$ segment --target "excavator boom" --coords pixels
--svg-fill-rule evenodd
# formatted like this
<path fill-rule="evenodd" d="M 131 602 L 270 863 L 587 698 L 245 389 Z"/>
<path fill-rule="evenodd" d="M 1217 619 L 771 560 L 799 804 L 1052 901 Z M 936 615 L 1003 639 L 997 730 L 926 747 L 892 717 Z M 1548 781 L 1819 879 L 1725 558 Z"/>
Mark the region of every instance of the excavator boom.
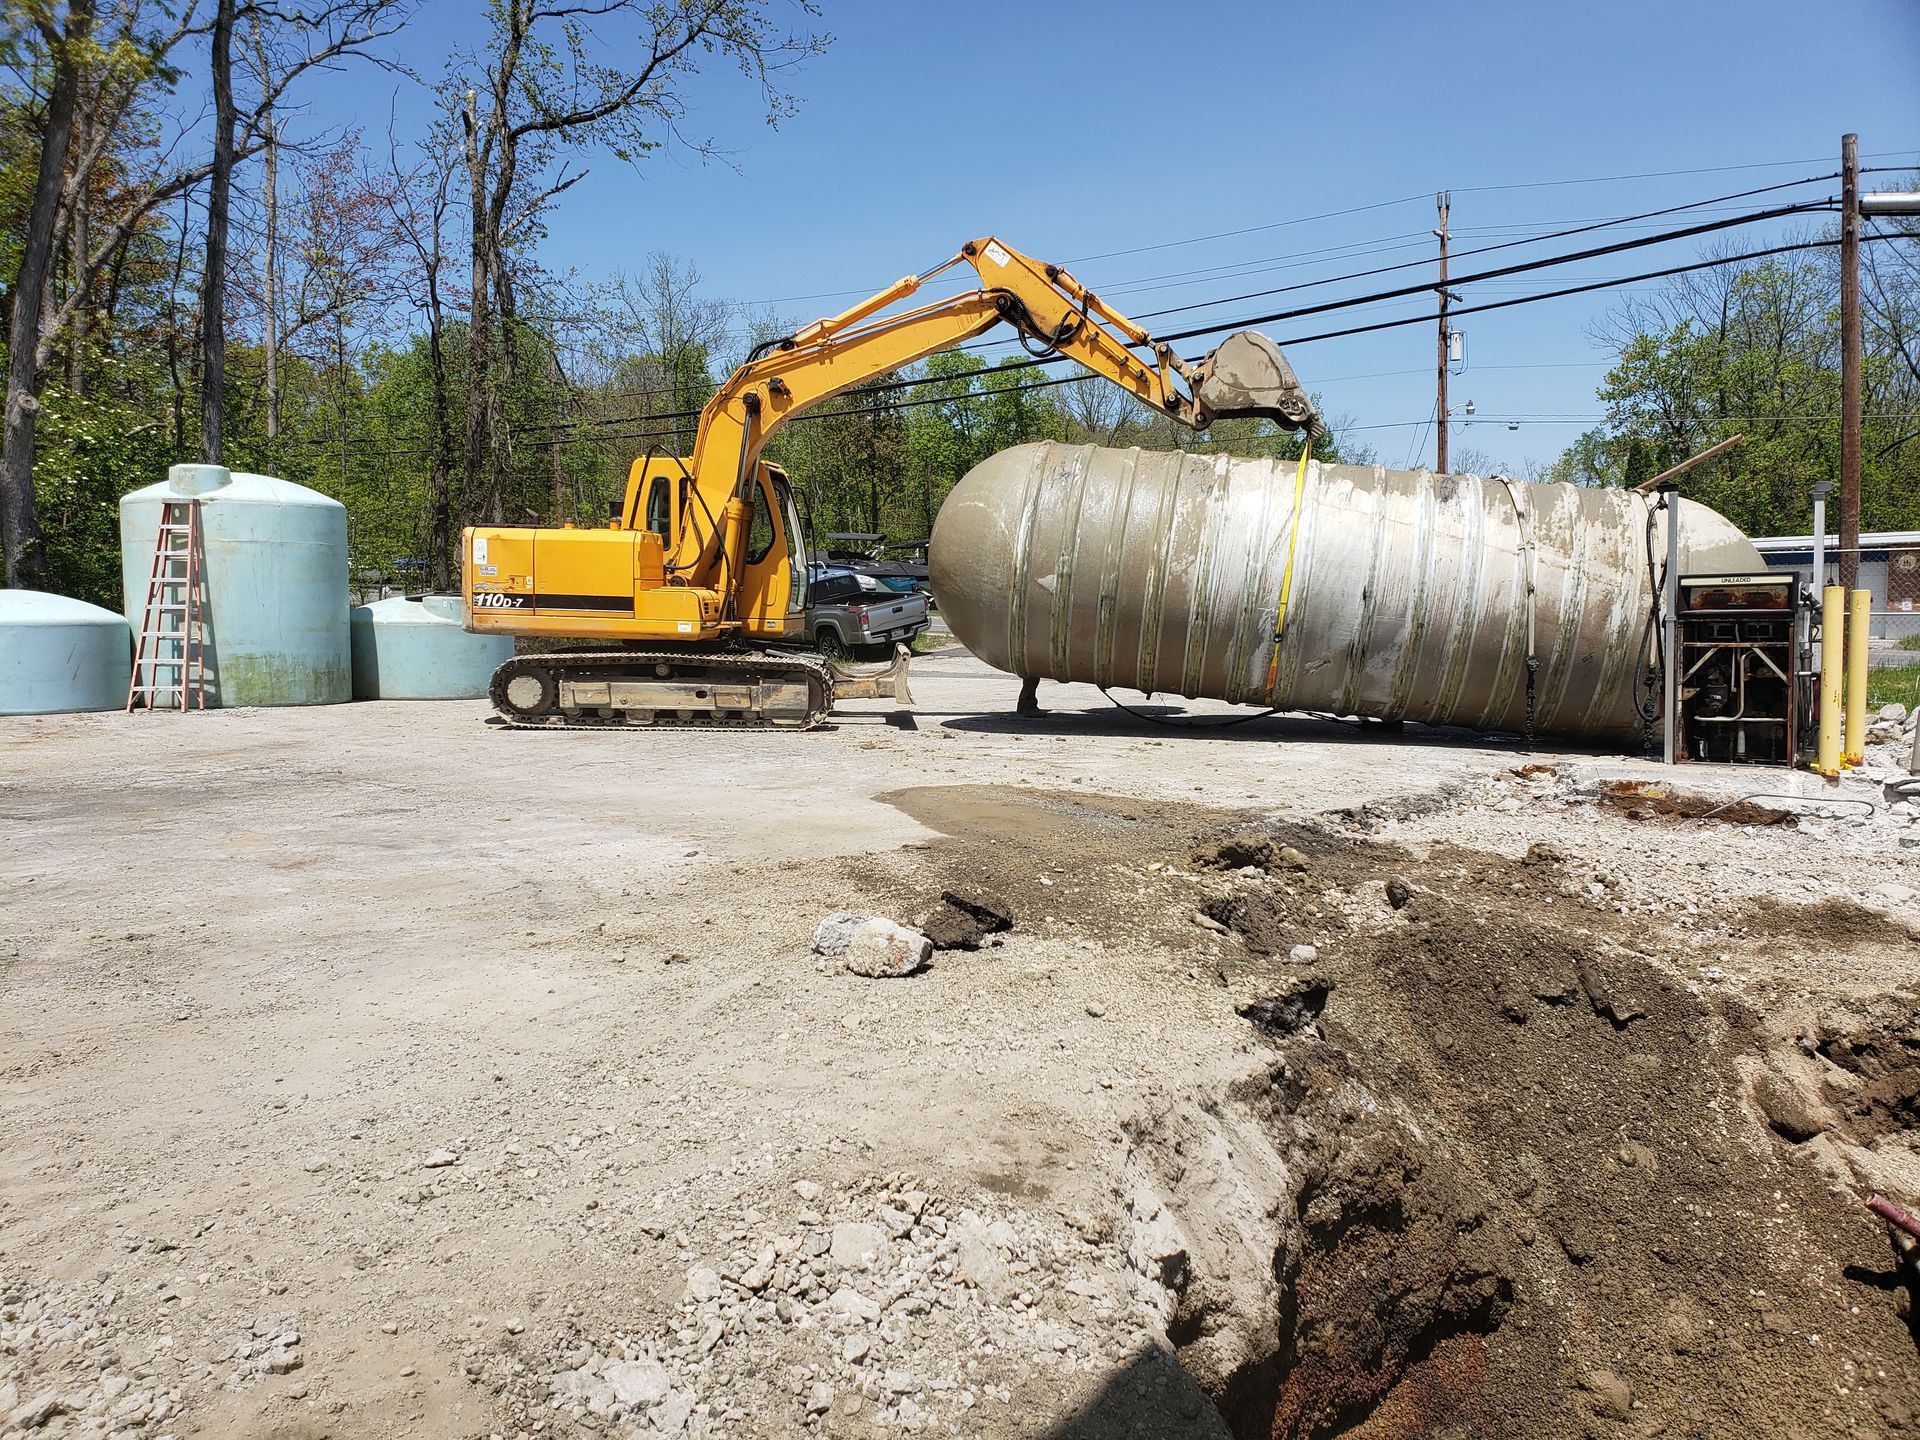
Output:
<path fill-rule="evenodd" d="M 463 533 L 463 585 L 469 630 L 651 647 L 651 653 L 617 650 L 518 656 L 496 674 L 492 697 L 505 720 L 521 725 L 742 725 L 804 728 L 818 723 L 834 703 L 836 677 L 844 691 L 874 692 L 883 678 L 857 678 L 795 652 L 726 651 L 747 643 L 804 640 L 807 560 L 789 481 L 761 455 L 780 425 L 839 393 L 1008 323 L 1036 358 L 1070 358 L 1160 413 L 1197 430 L 1228 416 L 1259 416 L 1293 428 L 1317 426 L 1313 407 L 1278 349 L 1263 336 L 1243 331 L 1197 362 L 1186 360 L 1107 304 L 1063 269 L 1034 260 L 993 237 L 982 237 L 933 270 L 904 278 L 859 304 L 759 347 L 717 390 L 701 412 L 691 457 L 649 454 L 634 463 L 620 510 L 606 529 L 475 527 Z M 934 279 L 965 263 L 978 273 L 979 287 L 900 309 Z M 904 654 L 883 683 L 905 696 Z"/>

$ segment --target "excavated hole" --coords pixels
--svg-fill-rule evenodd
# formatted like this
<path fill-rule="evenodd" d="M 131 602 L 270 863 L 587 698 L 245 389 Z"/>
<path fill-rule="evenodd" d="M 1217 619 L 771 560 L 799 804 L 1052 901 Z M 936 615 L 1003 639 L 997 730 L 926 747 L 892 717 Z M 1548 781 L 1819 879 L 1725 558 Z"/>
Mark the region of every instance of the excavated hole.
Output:
<path fill-rule="evenodd" d="M 1246 1029 L 1207 1069 L 1147 1093 L 1129 1119 L 1115 1230 L 1140 1281 L 1163 1299 L 1167 1339 L 1235 1436 L 1312 1440 L 1340 1436 L 1835 1433 L 1837 1384 L 1847 1385 L 1844 1414 L 1874 1433 L 1920 1433 L 1920 1365 L 1892 1293 L 1873 1282 L 1886 1263 L 1885 1235 L 1786 1132 L 1804 1127 L 1760 1113 L 1752 1077 L 1773 1044 L 1748 1000 L 1685 982 L 1725 939 L 1611 907 L 1616 848 L 1581 856 L 1542 843 L 1518 860 L 1440 843 L 1421 856 L 1359 834 L 1273 825 L 1223 811 L 983 787 L 905 791 L 892 799 L 943 835 L 917 850 L 900 887 L 875 897 L 907 917 L 937 910 L 943 893 L 990 898 L 1022 927 L 1052 915 L 1101 945 L 1104 964 L 1145 964 L 1178 1005 L 1229 1005 Z M 1920 1117 L 1920 1017 L 1908 1008 L 1818 1041 L 1823 1058 L 1860 1082 L 1841 1103 L 1858 1138 L 1902 1140 Z M 1836 952 L 1910 943 L 1904 931 L 1832 908 L 1744 909 L 1716 917 L 1758 955 L 1789 965 L 1812 926 Z"/>

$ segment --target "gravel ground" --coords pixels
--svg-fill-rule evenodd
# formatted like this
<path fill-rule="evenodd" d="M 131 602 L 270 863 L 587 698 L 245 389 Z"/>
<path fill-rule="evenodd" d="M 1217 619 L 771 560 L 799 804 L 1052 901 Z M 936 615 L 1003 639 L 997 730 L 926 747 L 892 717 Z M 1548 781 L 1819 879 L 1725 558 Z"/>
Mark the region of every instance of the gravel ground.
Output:
<path fill-rule="evenodd" d="M 812 735 L 534 734 L 490 727 L 483 702 L 0 720 L 0 807 L 11 834 L 0 923 L 0 1433 L 41 1435 L 1224 1435 L 1284 1411 L 1297 1433 L 1331 1433 L 1332 1400 L 1272 1386 L 1273 1279 L 1234 1271 L 1293 1233 L 1271 1211 L 1317 1164 L 1295 1148 L 1198 1194 L 1195 1145 L 1249 1074 L 1344 1067 L 1385 1095 L 1394 1058 L 1353 1027 L 1418 1039 L 1366 988 L 1406 919 L 1383 885 L 1403 872 L 1438 904 L 1492 884 L 1624 943 L 1674 985 L 1675 1028 L 1752 1012 L 1715 1073 L 1739 1117 L 1728 1153 L 1819 1186 L 1783 1189 L 1800 1220 L 1807 1295 L 1774 1324 L 1744 1296 L 1737 1324 L 1797 1338 L 1835 1305 L 1852 1383 L 1820 1371 L 1829 1409 L 1802 1411 L 1756 1380 L 1732 1420 L 1900 1434 L 1915 1361 L 1895 1283 L 1841 1283 L 1840 1265 L 1878 1234 L 1851 1206 L 1870 1187 L 1920 1199 L 1914 1092 L 1890 1057 L 1913 1033 L 1920 826 L 1879 789 L 1912 736 L 1890 721 L 1868 772 L 1835 786 L 1776 772 L 1684 771 L 1689 793 L 1792 792 L 1798 826 L 1733 826 L 1596 801 L 1605 782 L 1671 783 L 1656 765 L 1411 729 L 1399 737 L 1300 716 L 1181 734 L 1119 712 L 1085 688 L 1043 686 L 1044 722 L 1013 720 L 1014 684 L 951 647 L 916 662 L 912 715 L 868 704 Z M 1533 1433 L 1705 1433 L 1672 1384 L 1595 1348 L 1622 1339 L 1594 1325 L 1553 1330 L 1570 1378 L 1522 1419 Z M 817 921 L 841 907 L 921 922 L 947 889 L 992 891 L 1015 924 L 904 979 L 864 979 L 809 949 Z M 1550 1266 L 1510 1246 L 1473 1277 L 1436 1278 L 1435 1354 L 1480 1344 L 1498 1367 Z M 1288 827 L 1317 870 L 1196 864 L 1209 834 Z M 1340 973 L 1324 1021 L 1273 1034 L 1243 1017 L 1326 960 Z M 1409 1123 L 1457 1130 L 1465 1170 L 1492 1162 L 1470 1119 L 1435 1101 Z M 1500 909 L 1501 954 L 1529 949 L 1512 901 Z M 1558 854 L 1547 891 L 1519 867 L 1541 843 Z M 1293 1301 L 1341 1293 L 1310 1261 Z M 1409 1387 L 1363 1397 L 1390 1427 Z M 1665 1296 L 1733 1326 L 1708 1294 Z M 1462 1299 L 1507 1279 L 1494 1311 Z M 1767 1361 L 1804 1390 L 1811 1372 Z"/>

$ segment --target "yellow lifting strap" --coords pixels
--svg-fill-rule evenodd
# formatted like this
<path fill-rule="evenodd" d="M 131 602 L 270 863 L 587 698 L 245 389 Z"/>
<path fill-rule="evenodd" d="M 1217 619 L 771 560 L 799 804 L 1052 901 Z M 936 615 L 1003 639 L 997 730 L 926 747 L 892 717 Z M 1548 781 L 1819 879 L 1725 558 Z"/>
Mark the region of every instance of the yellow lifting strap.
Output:
<path fill-rule="evenodd" d="M 1267 703 L 1273 705 L 1277 683 L 1281 642 L 1288 612 L 1298 535 L 1300 530 L 1302 501 L 1312 438 L 1310 434 L 1302 436 L 1302 452 L 1297 469 L 1286 558 L 1284 565 L 1268 671 L 1266 679 Z"/>

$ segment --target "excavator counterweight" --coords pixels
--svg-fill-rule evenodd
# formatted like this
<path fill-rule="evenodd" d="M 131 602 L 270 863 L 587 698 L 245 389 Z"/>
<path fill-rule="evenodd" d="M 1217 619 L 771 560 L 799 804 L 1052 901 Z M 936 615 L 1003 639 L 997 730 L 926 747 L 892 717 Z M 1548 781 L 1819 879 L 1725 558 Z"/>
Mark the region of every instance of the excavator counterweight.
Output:
<path fill-rule="evenodd" d="M 605 528 L 477 526 L 463 531 L 462 580 L 467 630 L 585 642 L 564 652 L 520 654 L 497 671 L 490 692 L 501 718 L 518 727 L 688 726 L 804 729 L 821 723 L 838 698 L 887 695 L 908 704 L 905 650 L 879 671 L 850 672 L 793 647 L 804 639 L 808 558 L 790 480 L 761 454 L 778 427 L 823 400 L 1006 323 L 1032 354 L 1073 359 L 1155 410 L 1197 430 L 1228 416 L 1258 416 L 1292 428 L 1317 426 L 1312 406 L 1274 342 L 1249 331 L 1234 336 L 1198 362 L 1187 361 L 1099 299 L 1062 268 L 1038 262 L 987 236 L 927 273 L 905 278 L 858 305 L 757 348 L 703 407 L 691 457 L 650 452 L 632 464 L 620 509 Z M 929 280 L 962 263 L 979 273 L 980 287 L 902 310 Z"/>

